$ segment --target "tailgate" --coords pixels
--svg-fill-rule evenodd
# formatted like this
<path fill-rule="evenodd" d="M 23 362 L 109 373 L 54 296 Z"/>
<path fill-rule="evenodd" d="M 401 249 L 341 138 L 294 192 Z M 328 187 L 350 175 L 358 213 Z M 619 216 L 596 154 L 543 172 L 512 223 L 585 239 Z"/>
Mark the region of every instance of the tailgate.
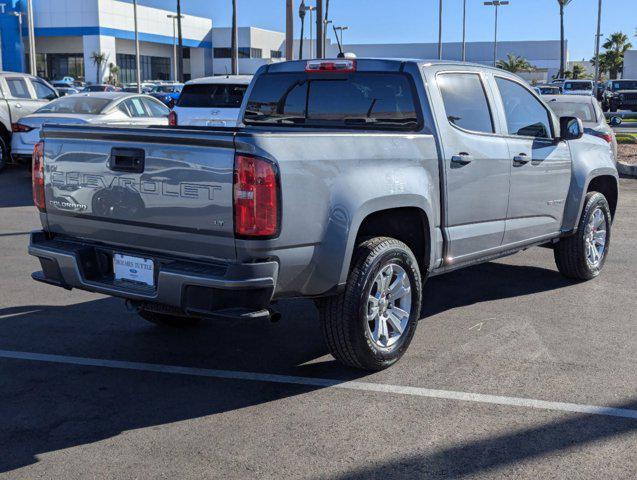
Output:
<path fill-rule="evenodd" d="M 234 158 L 234 131 L 193 131 L 174 129 L 59 126 L 45 126 L 42 131 L 45 142 L 45 172 L 46 218 L 50 232 L 123 247 L 127 249 L 162 252 L 194 258 L 233 260 L 235 256 L 232 197 Z"/>

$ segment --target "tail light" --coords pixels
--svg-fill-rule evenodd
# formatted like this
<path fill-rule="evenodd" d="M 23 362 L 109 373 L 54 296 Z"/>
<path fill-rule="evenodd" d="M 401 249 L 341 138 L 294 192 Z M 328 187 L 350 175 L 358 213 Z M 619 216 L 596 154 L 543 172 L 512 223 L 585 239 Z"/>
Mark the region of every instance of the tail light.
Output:
<path fill-rule="evenodd" d="M 234 176 L 234 224 L 235 235 L 241 237 L 257 238 L 272 237 L 278 235 L 280 218 L 279 191 L 279 182 L 275 165 L 264 159 L 241 155 L 237 155 L 235 159 Z"/>
<path fill-rule="evenodd" d="M 24 133 L 29 132 L 33 130 L 33 127 L 28 126 L 20 123 L 13 123 L 12 126 L 12 132 L 15 133 Z"/>
<path fill-rule="evenodd" d="M 169 127 L 170 126 L 177 126 L 178 124 L 178 118 L 176 112 L 173 110 L 171 110 L 168 116 Z"/>
<path fill-rule="evenodd" d="M 40 210 L 44 212 L 46 209 L 44 179 L 44 141 L 42 140 L 35 145 L 32 157 L 32 184 L 34 205 Z"/>
<path fill-rule="evenodd" d="M 305 72 L 326 72 L 339 73 L 356 72 L 356 60 L 348 59 L 339 59 L 337 60 L 311 60 L 306 63 Z"/>

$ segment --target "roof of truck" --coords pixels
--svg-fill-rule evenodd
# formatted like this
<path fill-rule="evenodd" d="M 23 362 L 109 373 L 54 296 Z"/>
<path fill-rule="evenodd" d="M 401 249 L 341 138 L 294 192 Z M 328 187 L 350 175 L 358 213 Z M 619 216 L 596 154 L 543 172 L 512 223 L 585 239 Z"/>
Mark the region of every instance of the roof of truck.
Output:
<path fill-rule="evenodd" d="M 197 84 L 231 84 L 248 85 L 251 81 L 253 77 L 252 75 L 225 75 L 223 76 L 204 77 L 192 80 L 187 82 L 186 85 Z"/>

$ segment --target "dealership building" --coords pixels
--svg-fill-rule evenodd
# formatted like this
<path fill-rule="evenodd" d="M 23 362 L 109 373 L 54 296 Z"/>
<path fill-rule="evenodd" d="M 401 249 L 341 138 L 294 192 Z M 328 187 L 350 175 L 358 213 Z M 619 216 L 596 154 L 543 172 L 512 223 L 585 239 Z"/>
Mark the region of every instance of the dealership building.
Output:
<path fill-rule="evenodd" d="M 109 76 L 109 63 L 116 64 L 119 68 L 118 78 L 122 82 L 135 82 L 135 52 L 133 3 L 115 0 L 33 0 L 33 9 L 37 73 L 44 78 L 57 79 L 67 76 L 85 79 L 90 82 L 102 81 Z M 155 80 L 168 80 L 174 77 L 173 33 L 175 12 L 138 5 L 138 28 L 140 44 L 142 79 Z M 10 71 L 28 71 L 28 33 L 26 17 L 26 0 L 0 0 L 0 69 Z M 182 19 L 182 31 L 184 50 L 184 71 L 186 78 L 198 78 L 212 73 L 212 19 L 185 15 Z M 99 69 L 92 59 L 93 53 L 104 53 L 106 60 Z M 20 35 L 20 13 L 22 13 L 22 35 Z"/>
<path fill-rule="evenodd" d="M 135 81 L 135 57 L 133 4 L 129 1 L 113 0 L 33 0 L 37 74 L 45 78 L 58 79 L 67 76 L 85 79 L 89 82 L 103 81 L 109 77 L 111 62 L 119 67 L 118 80 L 123 83 Z M 231 29 L 227 27 L 214 28 L 210 18 L 183 15 L 182 30 L 184 50 L 184 71 L 186 79 L 225 74 L 231 71 Z M 138 22 L 143 80 L 173 80 L 175 67 L 173 49 L 175 11 L 138 5 Z M 25 71 L 28 64 L 28 35 L 25 0 L 0 0 L 0 69 L 12 71 Z M 252 74 L 262 65 L 285 60 L 285 33 L 253 27 L 240 27 L 239 32 L 239 74 Z M 509 54 L 521 56 L 537 69 L 534 73 L 522 74 L 530 80 L 547 81 L 560 70 L 560 42 L 556 40 L 544 41 L 504 41 L 498 43 L 498 58 L 505 58 Z M 429 59 L 438 57 L 438 45 L 434 43 L 354 44 L 346 43 L 344 50 L 360 57 L 420 58 Z M 493 42 L 466 42 L 466 57 L 468 61 L 489 65 L 493 60 Z M 443 43 L 443 59 L 461 60 L 461 43 Z M 303 43 L 303 58 L 310 58 L 316 44 L 306 38 Z M 339 51 L 337 45 L 328 39 L 326 47 L 327 56 L 335 57 Z M 92 58 L 95 53 L 103 53 L 107 58 L 99 70 Z M 295 60 L 299 54 L 300 41 L 296 39 L 293 51 Z M 20 35 L 20 18 L 22 18 L 22 35 Z M 175 4 L 166 0 L 165 5 Z"/>

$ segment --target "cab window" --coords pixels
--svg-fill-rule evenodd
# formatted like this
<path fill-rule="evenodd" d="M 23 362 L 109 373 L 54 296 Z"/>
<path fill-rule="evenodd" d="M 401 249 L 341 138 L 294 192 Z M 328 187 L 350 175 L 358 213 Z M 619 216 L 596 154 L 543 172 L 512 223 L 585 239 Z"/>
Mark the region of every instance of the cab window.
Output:
<path fill-rule="evenodd" d="M 472 73 L 442 73 L 437 76 L 437 83 L 441 93 L 447 118 L 450 123 L 463 129 L 475 132 L 494 133 L 494 126 L 487 98 L 480 75 Z"/>
<path fill-rule="evenodd" d="M 33 80 L 32 83 L 36 94 L 36 98 L 43 100 L 52 100 L 58 97 L 54 90 L 49 87 L 41 81 Z"/>
<path fill-rule="evenodd" d="M 503 103 L 509 135 L 542 138 L 551 138 L 551 117 L 544 105 L 529 91 L 517 82 L 501 77 L 496 77 L 496 81 Z"/>
<path fill-rule="evenodd" d="M 6 82 L 9 89 L 10 94 L 12 98 L 18 98 L 27 99 L 31 98 L 25 79 L 21 78 L 6 78 Z"/>

